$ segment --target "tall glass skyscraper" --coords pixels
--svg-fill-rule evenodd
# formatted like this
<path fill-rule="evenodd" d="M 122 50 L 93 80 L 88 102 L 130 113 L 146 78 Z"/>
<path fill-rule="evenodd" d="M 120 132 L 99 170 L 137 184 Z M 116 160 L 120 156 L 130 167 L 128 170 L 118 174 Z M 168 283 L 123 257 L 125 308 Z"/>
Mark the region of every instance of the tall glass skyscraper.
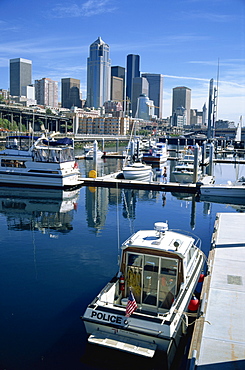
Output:
<path fill-rule="evenodd" d="M 126 68 L 127 72 L 126 83 L 126 98 L 127 98 L 131 101 L 132 101 L 133 87 L 133 79 L 137 77 L 140 77 L 140 67 L 139 69 L 140 63 L 140 56 L 138 55 L 130 54 L 128 55 L 127 56 L 127 64 Z"/>
<path fill-rule="evenodd" d="M 111 65 L 111 62 L 109 56 L 109 46 L 99 37 L 95 42 L 90 45 L 90 54 L 87 60 L 87 106 L 90 107 L 96 107 L 94 108 L 102 107 L 104 102 L 110 100 Z"/>
<path fill-rule="evenodd" d="M 25 59 L 21 58 L 16 58 L 14 59 L 10 59 L 10 95 L 15 96 L 20 96 L 24 95 L 23 90 L 22 88 L 26 88 L 27 86 L 32 84 L 32 61 L 30 60 Z"/>
<path fill-rule="evenodd" d="M 156 114 L 158 118 L 163 118 L 163 76 L 164 75 L 160 74 L 143 73 L 142 76 L 146 78 L 149 84 L 149 88 L 148 95 L 149 99 L 153 100 L 155 108 L 155 116 Z"/>

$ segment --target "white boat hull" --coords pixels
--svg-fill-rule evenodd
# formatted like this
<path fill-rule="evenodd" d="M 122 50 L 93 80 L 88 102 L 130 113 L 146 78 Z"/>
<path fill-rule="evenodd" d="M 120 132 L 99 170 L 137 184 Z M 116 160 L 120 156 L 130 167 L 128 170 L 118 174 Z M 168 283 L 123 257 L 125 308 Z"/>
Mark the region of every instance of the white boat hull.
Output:
<path fill-rule="evenodd" d="M 129 180 L 142 181 L 151 181 L 153 176 L 152 167 L 147 165 L 135 163 L 135 164 L 130 165 L 126 166 L 122 169 L 123 173 L 125 179 Z"/>
<path fill-rule="evenodd" d="M 185 331 L 188 324 L 188 319 L 186 315 L 190 300 L 198 282 L 203 266 L 205 257 L 199 246 L 200 239 L 173 231 L 168 231 L 167 223 L 155 223 L 155 230 L 140 230 L 129 237 L 122 245 L 121 267 L 117 274 L 101 291 L 87 308 L 82 318 L 88 335 L 88 342 L 136 354 L 140 356 L 153 357 L 156 352 L 162 352 L 166 355 L 169 367 L 173 360 L 180 340 Z M 188 254 L 188 262 L 184 259 Z"/>
<path fill-rule="evenodd" d="M 244 198 L 245 196 L 245 186 L 243 185 L 218 185 L 212 184 L 214 185 L 205 185 L 207 186 L 202 185 L 200 188 L 200 194 L 206 196 L 210 196 L 221 197 L 226 198 L 224 197 L 231 198 Z"/>
<path fill-rule="evenodd" d="M 68 188 L 78 186 L 82 184 L 80 177 L 79 171 L 72 167 L 74 167 L 75 162 L 67 162 L 61 164 L 61 165 L 53 163 L 41 163 L 26 161 L 26 168 L 18 168 L 0 169 L 0 185 L 19 186 L 37 187 L 54 188 Z"/>

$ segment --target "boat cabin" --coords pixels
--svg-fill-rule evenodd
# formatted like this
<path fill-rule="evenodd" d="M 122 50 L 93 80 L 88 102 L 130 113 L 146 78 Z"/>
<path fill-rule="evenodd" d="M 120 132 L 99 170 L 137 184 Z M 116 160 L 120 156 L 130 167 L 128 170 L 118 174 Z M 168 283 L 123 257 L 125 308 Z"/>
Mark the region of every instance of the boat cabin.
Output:
<path fill-rule="evenodd" d="M 186 283 L 186 277 L 189 270 L 194 263 L 195 258 L 194 256 L 197 249 L 194 242 L 196 240 L 188 236 L 179 234 L 179 233 L 165 230 L 161 225 L 168 225 L 163 223 L 159 223 L 161 228 L 150 234 L 149 230 L 147 231 L 140 231 L 127 240 L 122 246 L 123 250 L 121 266 L 121 272 L 125 279 L 125 288 L 122 292 L 122 297 L 128 297 L 131 288 L 138 306 L 142 310 L 159 312 L 159 313 L 168 311 L 177 297 L 182 285 Z"/>

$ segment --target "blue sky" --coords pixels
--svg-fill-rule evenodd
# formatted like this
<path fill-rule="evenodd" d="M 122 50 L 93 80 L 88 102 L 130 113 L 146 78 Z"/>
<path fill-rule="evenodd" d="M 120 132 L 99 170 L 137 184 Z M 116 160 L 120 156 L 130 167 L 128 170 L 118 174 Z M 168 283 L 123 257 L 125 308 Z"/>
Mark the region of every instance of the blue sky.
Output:
<path fill-rule="evenodd" d="M 217 118 L 238 122 L 241 114 L 245 118 L 245 0 L 132 0 L 44 0 L 40 1 L 26 0 L 0 0 L 0 88 L 9 89 L 9 59 L 19 57 L 32 60 L 33 66 L 33 80 L 48 77 L 60 83 L 61 78 L 69 77 L 80 79 L 83 98 L 86 98 L 86 70 L 90 44 L 100 36 L 110 47 L 111 65 L 126 66 L 126 54 L 140 54 L 140 72 L 159 73 L 164 74 L 164 117 L 171 115 L 172 89 L 177 86 L 186 86 L 192 89 L 192 100 L 191 107 L 200 110 L 208 98 L 209 80 L 213 78 L 216 85 L 219 60 L 218 100 Z"/>

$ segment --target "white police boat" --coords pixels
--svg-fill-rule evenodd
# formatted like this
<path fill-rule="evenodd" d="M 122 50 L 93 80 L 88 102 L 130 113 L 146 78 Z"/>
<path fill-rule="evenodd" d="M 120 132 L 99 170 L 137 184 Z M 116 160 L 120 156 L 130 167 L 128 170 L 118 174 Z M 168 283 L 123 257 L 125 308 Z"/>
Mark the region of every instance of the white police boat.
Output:
<path fill-rule="evenodd" d="M 167 223 L 159 222 L 154 224 L 154 230 L 141 230 L 135 233 L 122 244 L 121 262 L 119 271 L 88 306 L 82 318 L 88 335 L 88 342 L 99 345 L 147 357 L 153 357 L 157 351 L 164 351 L 168 357 L 168 363 L 171 364 L 180 340 L 188 325 L 188 318 L 186 314 L 191 298 L 199 279 L 200 274 L 203 268 L 205 256 L 201 250 L 201 241 L 196 236 L 181 232 L 169 230 Z M 131 291 L 135 300 L 133 308 L 130 313 L 126 316 L 128 305 L 132 308 L 132 301 L 127 301 Z"/>

